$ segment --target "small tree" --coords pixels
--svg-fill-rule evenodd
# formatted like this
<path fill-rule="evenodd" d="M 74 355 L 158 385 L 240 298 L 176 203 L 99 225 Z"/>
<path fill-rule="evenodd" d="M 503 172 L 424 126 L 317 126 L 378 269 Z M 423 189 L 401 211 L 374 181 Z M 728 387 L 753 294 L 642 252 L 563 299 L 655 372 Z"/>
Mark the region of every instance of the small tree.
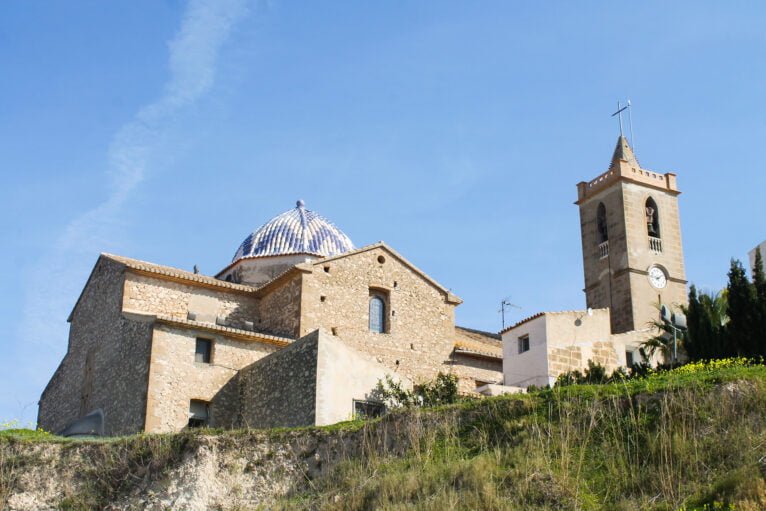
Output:
<path fill-rule="evenodd" d="M 400 382 L 386 375 L 385 380 L 379 380 L 373 393 L 373 397 L 385 403 L 390 408 L 429 407 L 455 403 L 458 399 L 458 378 L 454 375 L 440 372 L 434 380 L 417 385 L 411 390 L 405 389 Z"/>

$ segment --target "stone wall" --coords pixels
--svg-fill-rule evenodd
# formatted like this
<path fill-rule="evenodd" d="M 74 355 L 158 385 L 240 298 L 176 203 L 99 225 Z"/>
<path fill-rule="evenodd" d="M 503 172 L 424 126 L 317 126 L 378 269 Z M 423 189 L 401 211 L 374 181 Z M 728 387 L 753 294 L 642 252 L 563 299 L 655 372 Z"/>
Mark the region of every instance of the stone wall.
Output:
<path fill-rule="evenodd" d="M 239 394 L 236 377 L 237 371 L 276 351 L 278 347 L 255 341 L 235 340 L 211 332 L 155 323 L 152 345 L 148 392 L 146 432 L 165 432 L 178 431 L 188 425 L 190 400 L 198 400 L 210 403 L 210 425 L 214 427 L 232 427 L 235 423 L 239 408 L 238 404 Z M 195 362 L 196 338 L 212 340 L 211 363 Z"/>
<path fill-rule="evenodd" d="M 258 315 L 257 326 L 260 331 L 271 334 L 291 338 L 297 338 L 301 336 L 300 329 L 301 300 L 302 286 L 302 275 L 298 274 L 288 278 L 286 282 L 276 285 L 261 297 L 258 304 Z"/>
<path fill-rule="evenodd" d="M 587 306 L 594 308 L 610 307 L 612 311 L 612 332 L 619 333 L 644 328 L 658 315 L 653 305 L 659 301 L 669 304 L 686 304 L 687 297 L 677 193 L 675 189 L 666 190 L 626 181 L 614 181 L 611 185 L 584 200 L 580 205 L 581 232 Z M 650 197 L 656 202 L 660 224 L 661 252 L 650 248 L 646 222 L 645 205 Z M 599 251 L 599 238 L 596 219 L 598 206 L 602 203 L 606 206 L 609 241 L 608 257 L 601 258 Z M 650 285 L 646 271 L 653 265 L 657 265 L 664 269 L 669 278 L 667 286 L 659 290 Z"/>
<path fill-rule="evenodd" d="M 144 423 L 151 328 L 147 324 L 126 319 L 120 315 L 124 266 L 102 256 L 98 261 L 72 314 L 68 351 L 41 397 L 38 423 L 40 427 L 54 432 L 62 430 L 71 422 L 100 407 L 104 412 L 106 435 L 120 435 L 140 431 Z"/>
<path fill-rule="evenodd" d="M 450 357 L 454 342 L 454 303 L 447 303 L 447 294 L 403 262 L 384 246 L 377 246 L 371 249 L 358 251 L 352 254 L 314 263 L 313 272 L 304 276 L 300 330 L 304 334 L 319 328 L 332 333 L 355 350 L 390 368 L 398 368 L 398 372 L 413 381 L 432 380 L 439 371 L 450 371 Z M 388 295 L 386 313 L 387 333 L 374 333 L 369 331 L 369 304 L 371 288 Z"/>
<path fill-rule="evenodd" d="M 242 329 L 245 321 L 257 321 L 257 299 L 252 296 L 223 288 L 213 289 L 127 272 L 125 280 L 123 307 L 124 311 L 145 314 L 162 315 L 185 320 L 189 312 L 199 315 L 201 320 L 213 323 L 217 317 L 223 318 L 227 326 Z"/>
<path fill-rule="evenodd" d="M 626 224 L 625 223 L 622 188 L 618 183 L 591 197 L 584 203 L 580 205 L 580 216 L 582 248 L 586 298 L 586 306 L 595 309 L 612 308 L 612 328 L 616 331 L 623 331 L 632 329 L 631 305 L 629 292 L 620 294 L 620 290 L 628 290 L 626 276 L 621 281 L 614 282 L 615 274 L 628 269 Z M 608 233 L 608 257 L 601 258 L 599 251 L 600 241 L 597 224 L 597 214 L 598 206 L 603 203 L 605 207 Z"/>
<path fill-rule="evenodd" d="M 238 381 L 240 400 L 240 411 L 239 426 L 250 428 L 292 427 L 314 425 L 316 415 L 316 399 L 318 334 L 306 337 L 248 366 L 240 371 Z"/>
<path fill-rule="evenodd" d="M 459 391 L 465 393 L 475 392 L 476 388 L 486 383 L 503 383 L 502 359 L 494 359 L 484 358 L 456 353 L 452 355 L 454 363 L 451 368 L 453 374 L 459 378 Z"/>

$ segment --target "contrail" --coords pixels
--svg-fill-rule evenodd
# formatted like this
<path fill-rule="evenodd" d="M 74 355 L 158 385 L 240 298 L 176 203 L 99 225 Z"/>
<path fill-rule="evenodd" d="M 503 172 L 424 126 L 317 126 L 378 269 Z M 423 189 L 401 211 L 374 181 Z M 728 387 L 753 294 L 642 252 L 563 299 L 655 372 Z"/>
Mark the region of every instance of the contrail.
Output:
<path fill-rule="evenodd" d="M 247 14 L 246 0 L 190 0 L 182 18 L 180 28 L 168 46 L 170 76 L 159 99 L 141 108 L 114 136 L 109 146 L 107 174 L 110 186 L 108 195 L 101 204 L 70 222 L 59 237 L 50 244 L 50 249 L 25 274 L 26 289 L 22 320 L 16 336 L 16 374 L 5 374 L 9 379 L 2 391 L 5 396 L 0 396 L 0 417 L 16 417 L 28 421 L 35 417 L 37 401 L 43 386 L 52 373 L 66 346 L 67 328 L 65 320 L 74 304 L 87 275 L 100 252 L 113 250 L 120 247 L 120 227 L 124 220 L 123 207 L 133 191 L 151 170 L 152 154 L 161 148 L 161 139 L 171 121 L 180 113 L 207 94 L 214 83 L 219 52 L 235 27 Z"/>

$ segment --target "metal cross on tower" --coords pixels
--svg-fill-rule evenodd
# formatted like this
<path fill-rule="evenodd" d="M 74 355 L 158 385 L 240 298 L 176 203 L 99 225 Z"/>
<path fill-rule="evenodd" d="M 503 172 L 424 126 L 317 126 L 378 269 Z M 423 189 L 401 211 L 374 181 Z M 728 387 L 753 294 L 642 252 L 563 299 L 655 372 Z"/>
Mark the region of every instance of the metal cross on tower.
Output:
<path fill-rule="evenodd" d="M 623 133 L 622 112 L 627 110 L 629 123 L 630 133 L 630 142 L 634 151 L 635 151 L 636 147 L 634 137 L 632 121 L 632 111 L 631 104 L 630 100 L 627 100 L 627 104 L 623 107 L 620 101 L 618 101 L 617 106 L 617 111 L 610 116 L 618 116 L 619 127 L 620 131 L 620 137 L 624 136 Z"/>

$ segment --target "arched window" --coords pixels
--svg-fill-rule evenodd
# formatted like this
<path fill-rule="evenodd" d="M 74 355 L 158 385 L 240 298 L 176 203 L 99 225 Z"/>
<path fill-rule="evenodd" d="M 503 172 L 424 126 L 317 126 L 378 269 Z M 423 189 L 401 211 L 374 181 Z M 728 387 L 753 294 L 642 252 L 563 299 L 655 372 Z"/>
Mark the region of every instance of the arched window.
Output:
<path fill-rule="evenodd" d="M 646 200 L 645 209 L 647 231 L 648 235 L 655 238 L 661 238 L 659 216 L 658 208 L 655 201 L 650 197 Z"/>
<path fill-rule="evenodd" d="M 371 332 L 378 333 L 385 333 L 385 301 L 380 295 L 371 295 L 369 303 L 369 328 Z"/>
<path fill-rule="evenodd" d="M 606 213 L 605 205 L 600 202 L 597 211 L 597 223 L 599 245 L 600 244 L 608 241 L 608 233 Z"/>

